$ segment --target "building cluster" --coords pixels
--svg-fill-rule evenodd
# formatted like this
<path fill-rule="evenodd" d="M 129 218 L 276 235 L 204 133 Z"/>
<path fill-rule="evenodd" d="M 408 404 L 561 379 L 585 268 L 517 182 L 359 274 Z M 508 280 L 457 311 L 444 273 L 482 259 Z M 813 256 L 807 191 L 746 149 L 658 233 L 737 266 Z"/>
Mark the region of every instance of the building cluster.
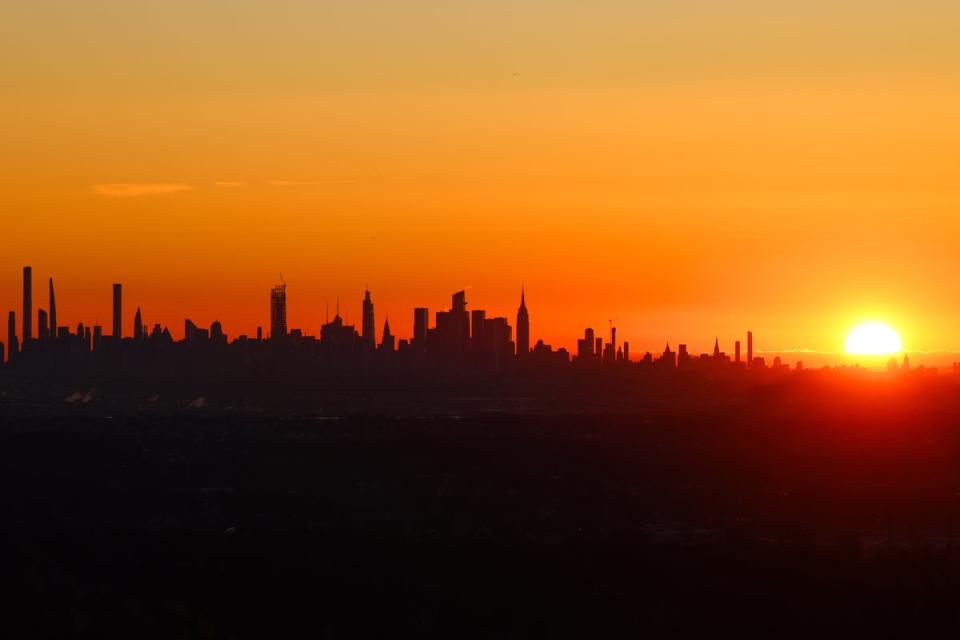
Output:
<path fill-rule="evenodd" d="M 742 356 L 740 340 L 735 343 L 733 358 L 722 352 L 717 340 L 712 353 L 692 355 L 682 343 L 675 353 L 668 344 L 661 354 L 646 353 L 632 360 L 629 342 L 617 343 L 617 328 L 610 322 L 608 343 L 591 328 L 586 329 L 572 358 L 565 348 L 554 349 L 540 339 L 531 348 L 530 321 L 523 286 L 513 326 L 506 316 L 489 317 L 484 309 L 469 309 L 465 290 L 452 294 L 450 308 L 434 312 L 432 320 L 426 307 L 413 308 L 413 335 L 399 340 L 391 331 L 389 319 L 385 317 L 378 336 L 374 301 L 370 291 L 364 291 L 360 328 L 344 321 L 338 304 L 331 320 L 329 310 L 317 336 L 305 335 L 301 330 L 287 327 L 287 286 L 284 281 L 270 289 L 269 334 L 258 328 L 255 338 L 242 335 L 229 341 L 219 320 L 204 328 L 186 318 L 182 341 L 175 341 L 168 328 L 156 324 L 151 328 L 144 322 L 140 308 L 136 308 L 130 333 L 123 335 L 123 286 L 113 284 L 112 327 L 108 335 L 101 326 L 77 325 L 75 329 L 59 325 L 53 279 L 49 280 L 47 308 L 34 311 L 32 269 L 24 266 L 21 331 L 18 337 L 16 312 L 8 313 L 7 357 L 0 342 L 0 362 L 30 361 L 29 352 L 84 354 L 118 351 L 129 345 L 147 345 L 157 349 L 176 344 L 192 348 L 204 345 L 264 350 L 279 353 L 305 353 L 341 367 L 416 364 L 435 365 L 439 367 L 501 371 L 513 368 L 558 367 L 651 367 L 659 369 L 700 369 L 723 366 L 766 368 L 763 358 L 753 356 L 753 333 L 747 332 L 745 360 Z"/>

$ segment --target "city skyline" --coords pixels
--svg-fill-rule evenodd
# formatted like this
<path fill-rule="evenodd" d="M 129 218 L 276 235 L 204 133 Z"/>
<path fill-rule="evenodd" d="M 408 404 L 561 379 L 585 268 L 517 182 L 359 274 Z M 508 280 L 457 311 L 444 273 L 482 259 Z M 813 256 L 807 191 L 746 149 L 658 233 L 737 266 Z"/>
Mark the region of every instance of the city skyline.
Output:
<path fill-rule="evenodd" d="M 23 310 L 31 309 L 35 318 L 18 317 L 14 310 L 9 310 L 6 353 L 11 353 L 9 344 L 15 344 L 22 349 L 24 332 L 31 331 L 35 340 L 50 337 L 69 337 L 79 324 L 77 336 L 85 329 L 87 342 L 92 342 L 95 334 L 142 339 L 161 330 L 173 340 L 188 340 L 201 334 L 208 336 L 215 332 L 225 337 L 262 340 L 292 334 L 321 340 L 325 326 L 336 324 L 351 331 L 371 350 L 395 350 L 415 343 L 418 334 L 422 340 L 442 322 L 443 311 L 432 322 L 429 307 L 408 307 L 410 332 L 394 332 L 389 326 L 389 312 L 384 312 L 383 321 L 377 326 L 375 308 L 370 288 L 365 286 L 359 304 L 361 311 L 352 321 L 348 309 L 352 304 L 337 297 L 332 322 L 328 302 L 315 333 L 304 327 L 287 323 L 287 284 L 284 279 L 270 288 L 270 304 L 263 323 L 258 324 L 253 331 L 232 330 L 217 318 L 210 322 L 194 321 L 189 314 L 172 323 L 143 321 L 143 303 L 136 302 L 133 323 L 129 328 L 124 325 L 123 283 L 113 283 L 111 287 L 111 326 L 108 334 L 99 323 L 53 324 L 57 311 L 53 277 L 48 278 L 48 308 L 33 304 L 32 265 L 22 267 L 21 304 Z M 530 319 L 526 304 L 526 286 L 521 282 L 519 304 L 515 315 L 503 318 L 487 317 L 487 309 L 467 310 L 466 289 L 455 294 L 450 312 L 455 316 L 462 313 L 470 342 L 477 342 L 473 327 L 502 321 L 510 346 L 510 354 L 520 357 L 535 346 L 562 351 L 573 360 L 584 355 L 583 337 L 555 344 L 548 342 L 530 331 Z M 867 356 L 799 349 L 754 349 L 752 330 L 729 339 L 731 356 L 735 363 L 752 363 L 755 352 L 788 364 L 808 362 L 812 366 L 852 364 L 880 367 L 887 363 L 887 356 Z M 631 353 L 629 338 L 617 340 L 617 326 L 613 318 L 607 318 L 608 341 L 603 338 L 604 331 L 589 326 L 586 331 L 591 340 L 588 351 L 604 362 L 621 361 L 642 362 L 645 357 L 662 355 L 660 349 L 635 344 Z M 721 337 L 715 334 L 712 349 L 699 348 L 697 344 L 673 337 L 667 339 L 667 352 L 671 340 L 680 347 L 681 357 L 689 351 L 691 357 L 726 354 L 720 347 Z M 913 353 L 917 364 L 955 370 L 953 352 L 936 352 L 940 360 L 932 362 L 924 358 L 931 354 L 904 349 L 901 354 Z M 10 331 L 19 320 L 21 332 Z M 746 347 L 741 355 L 741 343 L 744 338 Z M 416 329 L 422 318 L 424 329 Z"/>

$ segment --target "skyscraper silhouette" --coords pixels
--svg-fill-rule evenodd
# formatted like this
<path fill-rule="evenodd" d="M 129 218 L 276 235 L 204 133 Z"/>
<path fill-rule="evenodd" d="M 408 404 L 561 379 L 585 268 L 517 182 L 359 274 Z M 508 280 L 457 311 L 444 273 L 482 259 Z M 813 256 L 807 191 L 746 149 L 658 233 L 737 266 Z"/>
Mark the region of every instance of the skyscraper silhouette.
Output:
<path fill-rule="evenodd" d="M 52 276 L 49 280 L 49 312 L 50 334 L 51 338 L 56 338 L 58 330 L 57 316 L 56 303 L 54 289 L 53 279 Z"/>
<path fill-rule="evenodd" d="M 16 332 L 16 320 L 15 311 L 8 311 L 8 325 L 7 329 L 8 347 L 8 361 L 14 358 L 18 352 L 18 344 Z"/>
<path fill-rule="evenodd" d="M 738 339 L 735 343 L 735 363 L 739 364 L 741 361 L 741 343 Z"/>
<path fill-rule="evenodd" d="M 752 368 L 753 364 L 753 335 L 751 331 L 747 331 L 747 368 Z"/>
<path fill-rule="evenodd" d="M 22 332 L 22 348 L 26 349 L 33 336 L 32 331 L 32 317 L 33 313 L 32 302 L 32 268 L 26 265 L 23 269 L 23 296 L 22 323 L 23 327 Z"/>
<path fill-rule="evenodd" d="M 145 337 L 144 334 L 144 328 L 142 322 L 141 310 L 140 307 L 137 307 L 134 320 L 134 328 L 133 335 L 136 340 L 141 340 Z"/>
<path fill-rule="evenodd" d="M 113 316 L 112 335 L 115 340 L 118 340 L 122 338 L 122 284 L 116 283 L 113 286 Z"/>
<path fill-rule="evenodd" d="M 389 319 L 385 317 L 385 320 L 380 348 L 386 352 L 393 352 L 395 349 L 395 339 L 391 332 L 389 324 Z"/>
<path fill-rule="evenodd" d="M 426 348 L 428 327 L 429 327 L 429 312 L 428 308 L 422 307 L 418 307 L 414 309 L 414 325 L 412 341 L 412 345 L 415 350 L 422 351 Z"/>
<path fill-rule="evenodd" d="M 270 338 L 274 340 L 286 337 L 287 333 L 286 300 L 286 293 L 285 295 L 286 283 L 275 286 L 271 289 L 270 306 L 270 317 L 271 321 L 270 332 Z"/>
<path fill-rule="evenodd" d="M 50 336 L 47 312 L 43 309 L 38 309 L 38 340 L 43 341 L 47 340 Z"/>
<path fill-rule="evenodd" d="M 366 345 L 371 349 L 376 345 L 375 330 L 374 307 L 371 297 L 370 291 L 366 289 L 362 307 L 362 322 L 361 335 Z"/>
<path fill-rule="evenodd" d="M 526 355 L 529 351 L 529 318 L 528 311 L 525 304 L 525 292 L 522 286 L 521 295 L 521 299 L 517 314 L 516 326 L 517 336 L 517 355 L 522 356 Z"/>

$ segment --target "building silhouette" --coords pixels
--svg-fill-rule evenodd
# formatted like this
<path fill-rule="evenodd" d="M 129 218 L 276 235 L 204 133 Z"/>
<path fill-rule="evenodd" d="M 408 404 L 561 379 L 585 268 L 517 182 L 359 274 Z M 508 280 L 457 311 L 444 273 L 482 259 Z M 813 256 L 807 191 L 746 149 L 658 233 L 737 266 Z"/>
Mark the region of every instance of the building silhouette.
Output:
<path fill-rule="evenodd" d="M 379 350 L 390 353 L 395 350 L 395 339 L 391 332 L 388 318 L 385 318 L 385 320 L 382 337 Z"/>
<path fill-rule="evenodd" d="M 414 310 L 413 334 L 411 342 L 412 348 L 416 351 L 421 352 L 426 349 L 429 326 L 429 310 L 425 307 L 416 307 Z"/>
<path fill-rule="evenodd" d="M 38 309 L 38 328 L 37 337 L 39 341 L 46 341 L 50 336 L 47 312 L 43 309 Z"/>
<path fill-rule="evenodd" d="M 49 278 L 49 315 L 50 335 L 54 338 L 58 337 L 58 327 L 56 302 L 54 288 L 53 277 Z"/>
<path fill-rule="evenodd" d="M 517 312 L 516 326 L 517 334 L 516 344 L 517 354 L 521 356 L 525 355 L 529 352 L 530 346 L 530 337 L 529 316 L 527 308 L 525 304 L 525 292 L 522 286 L 520 305 Z"/>
<path fill-rule="evenodd" d="M 752 331 L 747 331 L 747 368 L 752 368 L 754 364 L 753 349 L 753 336 Z"/>
<path fill-rule="evenodd" d="M 271 288 L 270 303 L 270 338 L 273 340 L 284 339 L 287 335 L 286 293 L 286 283 L 282 283 Z"/>
<path fill-rule="evenodd" d="M 371 297 L 370 291 L 366 289 L 362 305 L 362 320 L 361 331 L 362 337 L 367 346 L 372 350 L 376 344 L 374 306 Z"/>
<path fill-rule="evenodd" d="M 32 324 L 33 307 L 32 304 L 32 268 L 26 265 L 23 269 L 23 289 L 22 312 L 22 347 L 24 350 L 28 348 L 29 342 L 33 339 Z"/>
<path fill-rule="evenodd" d="M 122 339 L 122 284 L 116 282 L 113 286 L 113 306 L 112 329 L 112 335 L 115 340 Z"/>
<path fill-rule="evenodd" d="M 7 357 L 9 362 L 11 361 L 16 357 L 19 350 L 18 341 L 16 331 L 16 318 L 15 311 L 10 310 L 8 314 L 7 341 L 8 351 Z"/>
<path fill-rule="evenodd" d="M 145 328 L 142 322 L 141 310 L 140 307 L 137 307 L 134 319 L 134 328 L 133 335 L 135 340 L 142 340 L 145 336 Z"/>

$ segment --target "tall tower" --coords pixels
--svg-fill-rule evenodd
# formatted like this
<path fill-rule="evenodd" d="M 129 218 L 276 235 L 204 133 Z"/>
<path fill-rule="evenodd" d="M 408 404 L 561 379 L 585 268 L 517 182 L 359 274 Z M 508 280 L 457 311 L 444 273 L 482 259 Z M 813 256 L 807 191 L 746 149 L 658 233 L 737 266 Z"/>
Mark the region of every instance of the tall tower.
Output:
<path fill-rule="evenodd" d="M 113 286 L 113 312 L 112 335 L 115 340 L 122 339 L 122 284 L 116 283 Z"/>
<path fill-rule="evenodd" d="M 18 352 L 18 344 L 16 332 L 16 320 L 15 311 L 10 310 L 8 314 L 8 325 L 7 329 L 8 343 L 8 361 L 12 360 Z"/>
<path fill-rule="evenodd" d="M 427 335 L 429 322 L 429 315 L 428 308 L 422 307 L 418 307 L 414 309 L 414 327 L 412 343 L 417 350 L 422 351 L 426 348 Z"/>
<path fill-rule="evenodd" d="M 741 343 L 738 339 L 735 343 L 735 363 L 739 364 L 741 361 Z"/>
<path fill-rule="evenodd" d="M 362 337 L 366 345 L 372 349 L 376 345 L 374 315 L 374 307 L 369 290 L 366 289 L 362 307 Z"/>
<path fill-rule="evenodd" d="M 287 334 L 286 301 L 286 293 L 285 295 L 286 283 L 275 286 L 271 289 L 270 306 L 270 317 L 271 321 L 270 330 L 270 339 L 283 339 Z"/>
<path fill-rule="evenodd" d="M 753 335 L 751 331 L 747 331 L 747 368 L 752 368 L 753 364 Z"/>
<path fill-rule="evenodd" d="M 525 356 L 529 351 L 529 317 L 527 308 L 525 304 L 525 291 L 522 285 L 521 294 L 521 301 L 518 309 L 516 322 L 517 332 L 517 356 Z"/>
<path fill-rule="evenodd" d="M 719 337 L 715 338 L 715 343 L 713 351 L 713 357 L 716 358 L 720 358 L 721 354 L 719 343 L 718 338 Z"/>
<path fill-rule="evenodd" d="M 23 269 L 23 286 L 22 345 L 25 350 L 33 337 L 32 330 L 32 317 L 33 313 L 32 304 L 32 268 L 26 265 Z"/>
<path fill-rule="evenodd" d="M 142 318 L 141 311 L 140 307 L 137 307 L 134 320 L 134 328 L 133 335 L 136 340 L 141 340 L 145 337 L 144 334 L 144 327 L 142 323 Z"/>
<path fill-rule="evenodd" d="M 58 329 L 56 303 L 52 276 L 49 280 L 49 313 L 50 335 L 51 338 L 56 338 Z"/>

